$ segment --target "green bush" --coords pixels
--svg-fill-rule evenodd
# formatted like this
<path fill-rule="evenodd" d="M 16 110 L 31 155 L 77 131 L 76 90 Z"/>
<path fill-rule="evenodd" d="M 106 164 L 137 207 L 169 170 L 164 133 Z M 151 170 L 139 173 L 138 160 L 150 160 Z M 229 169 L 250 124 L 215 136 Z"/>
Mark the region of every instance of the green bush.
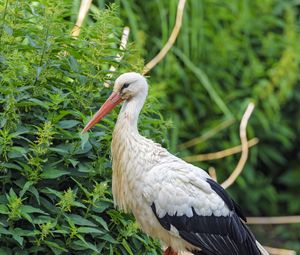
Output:
<path fill-rule="evenodd" d="M 129 70 L 140 70 L 142 61 L 137 58 L 132 61 L 130 56 L 136 53 L 131 46 L 121 63 L 116 63 L 115 56 L 120 52 L 118 45 L 122 30 L 122 24 L 118 16 L 118 10 L 114 4 L 107 9 L 95 12 L 92 18 L 94 22 L 83 29 L 79 38 L 72 38 L 69 34 L 73 25 L 70 21 L 71 1 L 24 1 L 1 1 L 0 60 L 0 223 L 0 254 L 133 254 L 157 254 L 160 250 L 159 244 L 140 232 L 133 218 L 114 209 L 110 189 L 111 181 L 110 142 L 117 111 L 106 118 L 88 134 L 80 135 L 82 128 L 107 97 L 111 89 L 103 87 L 103 83 L 107 76 L 110 64 L 119 65 L 119 72 Z M 151 130 L 151 136 L 162 142 L 164 121 L 157 112 L 159 106 L 152 97 L 144 110 L 141 130 Z"/>

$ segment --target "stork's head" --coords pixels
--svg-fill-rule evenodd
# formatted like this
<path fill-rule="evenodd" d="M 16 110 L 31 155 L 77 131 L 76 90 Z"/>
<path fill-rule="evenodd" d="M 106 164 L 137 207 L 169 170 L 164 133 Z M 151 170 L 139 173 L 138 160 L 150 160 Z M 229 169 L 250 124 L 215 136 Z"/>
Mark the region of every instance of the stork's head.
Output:
<path fill-rule="evenodd" d="M 134 97 L 141 95 L 146 95 L 148 90 L 148 85 L 146 80 L 141 74 L 133 72 L 128 72 L 130 73 L 125 73 L 119 76 L 116 80 L 114 85 L 113 92 L 119 94 L 123 100 L 129 100 Z"/>
<path fill-rule="evenodd" d="M 119 76 L 116 80 L 114 84 L 113 92 L 110 96 L 102 106 L 85 127 L 82 132 L 85 132 L 89 130 L 114 108 L 123 101 L 127 101 L 131 100 L 135 98 L 140 98 L 144 99 L 146 97 L 148 90 L 148 85 L 146 79 L 140 74 L 133 72 L 128 72 L 130 73 L 125 73 Z"/>

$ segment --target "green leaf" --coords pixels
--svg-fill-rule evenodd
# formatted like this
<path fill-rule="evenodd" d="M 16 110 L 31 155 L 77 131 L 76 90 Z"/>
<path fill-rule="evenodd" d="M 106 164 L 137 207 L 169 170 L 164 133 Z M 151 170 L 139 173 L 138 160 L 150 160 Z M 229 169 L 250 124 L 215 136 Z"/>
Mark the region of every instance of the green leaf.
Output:
<path fill-rule="evenodd" d="M 9 26 L 7 24 L 3 24 L 3 28 L 4 30 L 8 35 L 12 36 L 13 32 L 13 29 Z"/>
<path fill-rule="evenodd" d="M 110 251 L 109 255 L 113 255 L 114 254 L 112 245 L 110 243 Z"/>
<path fill-rule="evenodd" d="M 69 234 L 69 231 L 68 230 L 60 229 L 58 230 L 53 230 L 52 233 L 57 233 L 65 235 Z"/>
<path fill-rule="evenodd" d="M 12 148 L 11 146 L 10 152 L 9 150 L 8 156 L 10 159 L 22 157 L 28 152 L 28 149 L 23 148 L 25 147 L 14 146 Z"/>
<path fill-rule="evenodd" d="M 52 194 L 60 198 L 62 195 L 62 193 L 53 189 L 46 187 L 46 188 L 41 190 L 42 192 L 48 194 Z"/>
<path fill-rule="evenodd" d="M 102 235 L 100 238 L 104 240 L 109 242 L 110 243 L 114 244 L 118 244 L 119 242 L 113 238 L 110 234 L 106 233 L 107 234 Z"/>
<path fill-rule="evenodd" d="M 92 218 L 96 220 L 105 230 L 109 231 L 106 221 L 102 218 L 96 215 L 92 215 Z"/>
<path fill-rule="evenodd" d="M 0 204 L 0 214 L 9 214 L 9 210 L 7 206 L 3 204 Z"/>
<path fill-rule="evenodd" d="M 31 217 L 28 213 L 24 212 L 21 211 L 21 216 L 29 222 L 32 223 L 33 221 Z"/>
<path fill-rule="evenodd" d="M 96 246 L 91 243 L 86 241 L 82 235 L 77 234 L 76 236 L 81 240 L 75 241 L 75 243 L 79 244 L 77 243 L 81 244 L 81 246 L 85 247 L 98 253 L 99 253 L 99 252 Z"/>
<path fill-rule="evenodd" d="M 43 69 L 43 67 L 39 66 L 38 65 L 36 75 L 36 79 L 38 79 L 39 78 L 41 73 Z"/>
<path fill-rule="evenodd" d="M 38 190 L 33 186 L 32 185 L 29 189 L 29 191 L 33 194 L 37 201 L 40 206 L 40 199 Z"/>
<path fill-rule="evenodd" d="M 13 239 L 17 241 L 22 247 L 24 239 L 24 238 L 16 234 L 11 233 L 13 234 L 12 235 Z"/>
<path fill-rule="evenodd" d="M 51 222 L 52 219 L 51 216 L 40 215 L 35 217 L 34 218 L 32 223 L 37 224 L 42 224 L 46 223 Z"/>
<path fill-rule="evenodd" d="M 47 103 L 40 100 L 36 98 L 31 98 L 27 100 L 31 102 L 32 102 L 36 105 L 40 106 L 46 109 L 49 109 L 49 105 Z"/>
<path fill-rule="evenodd" d="M 79 66 L 77 60 L 72 56 L 69 57 L 69 62 L 71 69 L 75 72 L 79 72 Z"/>
<path fill-rule="evenodd" d="M 69 129 L 75 126 L 80 123 L 79 121 L 75 120 L 63 120 L 59 122 L 58 121 L 58 126 L 64 129 Z"/>
<path fill-rule="evenodd" d="M 13 163 L 4 163 L 0 165 L 2 166 L 0 167 L 6 167 L 4 168 L 19 170 L 19 171 L 23 169 L 18 165 Z"/>
<path fill-rule="evenodd" d="M 41 177 L 43 179 L 55 179 L 60 177 L 64 175 L 70 174 L 70 172 L 63 170 L 53 169 L 50 168 L 46 169 L 42 172 Z"/>
<path fill-rule="evenodd" d="M 83 187 L 81 183 L 76 180 L 75 178 L 71 177 L 73 181 L 75 181 L 79 187 L 85 194 L 86 197 L 89 197 L 91 194 L 87 189 Z"/>
<path fill-rule="evenodd" d="M 1 226 L 0 227 L 0 234 L 9 235 L 11 235 L 11 232 L 10 232 L 5 228 Z"/>
<path fill-rule="evenodd" d="M 66 252 L 68 252 L 68 250 L 54 242 L 49 241 L 45 240 L 44 239 L 44 243 L 49 247 L 50 247 Z"/>
<path fill-rule="evenodd" d="M 80 227 L 77 229 L 79 233 L 96 233 L 101 234 L 104 232 L 96 228 L 86 227 Z"/>
<path fill-rule="evenodd" d="M 93 166 L 90 164 L 84 163 L 80 163 L 78 166 L 78 170 L 79 172 L 88 173 L 92 171 L 93 170 Z"/>
<path fill-rule="evenodd" d="M 75 168 L 80 161 L 72 159 L 68 159 L 68 160 L 72 165 L 74 168 Z"/>
<path fill-rule="evenodd" d="M 88 141 L 89 137 L 89 133 L 87 132 L 83 133 L 80 133 L 81 145 L 82 150 L 84 150 L 84 148 Z"/>
<path fill-rule="evenodd" d="M 24 237 L 24 236 L 31 237 L 37 235 L 39 232 L 36 230 L 29 230 L 18 228 L 14 228 L 12 232 L 14 234 Z"/>
<path fill-rule="evenodd" d="M 130 255 L 134 255 L 134 254 L 126 240 L 123 238 L 122 243 L 123 246 Z"/>
<path fill-rule="evenodd" d="M 111 206 L 111 204 L 112 203 L 103 201 L 99 201 L 94 204 L 96 205 L 92 207 L 92 210 L 98 213 L 102 213 L 103 212 Z"/>
<path fill-rule="evenodd" d="M 75 153 L 78 154 L 84 154 L 89 152 L 92 148 L 92 146 L 90 142 L 88 141 L 84 144 L 85 145 L 77 149 Z"/>
<path fill-rule="evenodd" d="M 73 221 L 75 225 L 84 226 L 96 227 L 97 225 L 90 221 L 86 219 L 79 215 L 73 214 L 68 214 L 67 216 L 67 214 L 64 216 L 72 220 L 72 223 Z"/>
<path fill-rule="evenodd" d="M 47 215 L 49 214 L 45 212 L 38 208 L 33 207 L 29 205 L 22 205 L 20 208 L 21 212 L 26 213 L 30 213 L 28 214 L 34 213 L 38 213 L 46 215 Z"/>
<path fill-rule="evenodd" d="M 78 207 L 82 208 L 86 208 L 86 207 L 83 203 L 76 201 L 74 201 L 72 205 Z"/>
<path fill-rule="evenodd" d="M 14 188 L 10 188 L 9 193 L 9 197 L 6 193 L 6 195 L 9 201 L 11 198 L 12 200 L 16 200 L 18 198 L 16 194 L 13 189 Z"/>
<path fill-rule="evenodd" d="M 69 154 L 68 153 L 69 151 L 68 150 L 69 148 L 65 146 L 62 145 L 62 146 L 54 148 L 49 148 L 50 151 L 56 152 L 61 155 Z"/>
<path fill-rule="evenodd" d="M 23 196 L 26 192 L 31 186 L 33 183 L 34 182 L 28 181 L 27 181 L 23 187 L 19 194 L 19 195 L 22 199 Z"/>

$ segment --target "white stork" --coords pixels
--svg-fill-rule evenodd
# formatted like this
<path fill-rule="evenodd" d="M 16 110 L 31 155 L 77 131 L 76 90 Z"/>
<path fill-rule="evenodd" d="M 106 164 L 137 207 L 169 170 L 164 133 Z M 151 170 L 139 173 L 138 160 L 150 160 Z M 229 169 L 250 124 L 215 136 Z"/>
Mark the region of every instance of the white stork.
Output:
<path fill-rule="evenodd" d="M 124 211 L 133 213 L 142 230 L 151 236 L 159 239 L 167 248 L 163 255 L 176 255 L 188 251 L 198 255 L 264 255 L 269 254 L 256 240 L 252 233 L 244 223 L 246 219 L 239 207 L 219 184 L 214 181 L 205 171 L 182 160 L 173 155 L 160 145 L 140 135 L 137 126 L 138 118 L 148 93 L 148 85 L 146 79 L 138 73 L 131 72 L 120 75 L 115 82 L 113 92 L 100 109 L 86 126 L 82 132 L 88 131 L 118 104 L 124 102 L 114 129 L 112 143 L 112 190 L 115 204 Z"/>

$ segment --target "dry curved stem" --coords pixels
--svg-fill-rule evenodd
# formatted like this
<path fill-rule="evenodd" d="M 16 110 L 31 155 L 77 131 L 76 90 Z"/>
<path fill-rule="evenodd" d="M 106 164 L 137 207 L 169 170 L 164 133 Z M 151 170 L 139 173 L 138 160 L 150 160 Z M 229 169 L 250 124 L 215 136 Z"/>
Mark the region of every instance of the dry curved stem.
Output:
<path fill-rule="evenodd" d="M 202 161 L 206 161 L 219 159 L 233 155 L 238 153 L 242 151 L 242 146 L 240 145 L 233 147 L 223 150 L 215 152 L 204 154 L 193 155 L 184 157 L 183 159 L 189 162 Z M 255 145 L 259 142 L 259 139 L 257 138 L 253 138 L 248 141 L 248 148 L 249 148 Z"/>
<path fill-rule="evenodd" d="M 213 167 L 209 167 L 208 170 L 208 172 L 212 179 L 217 182 L 217 178 L 216 169 Z"/>
<path fill-rule="evenodd" d="M 248 142 L 247 138 L 246 129 L 248 122 L 249 119 L 254 109 L 254 105 L 253 103 L 249 103 L 240 123 L 240 134 L 241 144 L 242 150 L 241 157 L 236 167 L 232 173 L 227 180 L 226 180 L 220 185 L 225 189 L 232 185 L 237 178 L 241 173 L 243 169 L 248 158 L 248 151 L 249 153 L 248 146 Z"/>
<path fill-rule="evenodd" d="M 300 223 L 300 215 L 296 215 L 294 216 L 286 216 L 268 217 L 247 217 L 247 224 L 253 224 L 265 225 L 270 224 L 268 225 L 277 224 L 295 224 Z"/>
<path fill-rule="evenodd" d="M 73 37 L 77 37 L 79 36 L 81 27 L 84 20 L 90 8 L 92 1 L 93 0 L 82 0 L 81 3 L 77 19 L 76 23 L 71 32 L 71 34 Z"/>
<path fill-rule="evenodd" d="M 179 0 L 178 3 L 177 9 L 176 20 L 175 25 L 167 42 L 157 55 L 150 61 L 145 65 L 143 73 L 144 75 L 148 73 L 151 69 L 161 61 L 174 44 L 179 33 L 182 23 L 183 13 L 186 1 L 187 0 Z"/>
<path fill-rule="evenodd" d="M 277 248 L 266 246 L 263 247 L 272 255 L 295 255 L 297 254 L 296 251 L 292 250 L 284 249 Z"/>
<path fill-rule="evenodd" d="M 121 39 L 120 46 L 120 50 L 125 50 L 127 44 L 130 31 L 130 28 L 126 26 L 127 27 L 124 27 Z M 108 81 L 112 77 L 112 73 L 116 70 L 116 67 L 112 65 L 111 64 L 109 71 L 110 72 L 107 76 L 107 80 L 104 82 L 104 86 L 109 88 L 110 84 Z M 121 61 L 124 55 L 125 54 L 118 54 L 116 57 L 116 61 L 119 62 Z"/>

